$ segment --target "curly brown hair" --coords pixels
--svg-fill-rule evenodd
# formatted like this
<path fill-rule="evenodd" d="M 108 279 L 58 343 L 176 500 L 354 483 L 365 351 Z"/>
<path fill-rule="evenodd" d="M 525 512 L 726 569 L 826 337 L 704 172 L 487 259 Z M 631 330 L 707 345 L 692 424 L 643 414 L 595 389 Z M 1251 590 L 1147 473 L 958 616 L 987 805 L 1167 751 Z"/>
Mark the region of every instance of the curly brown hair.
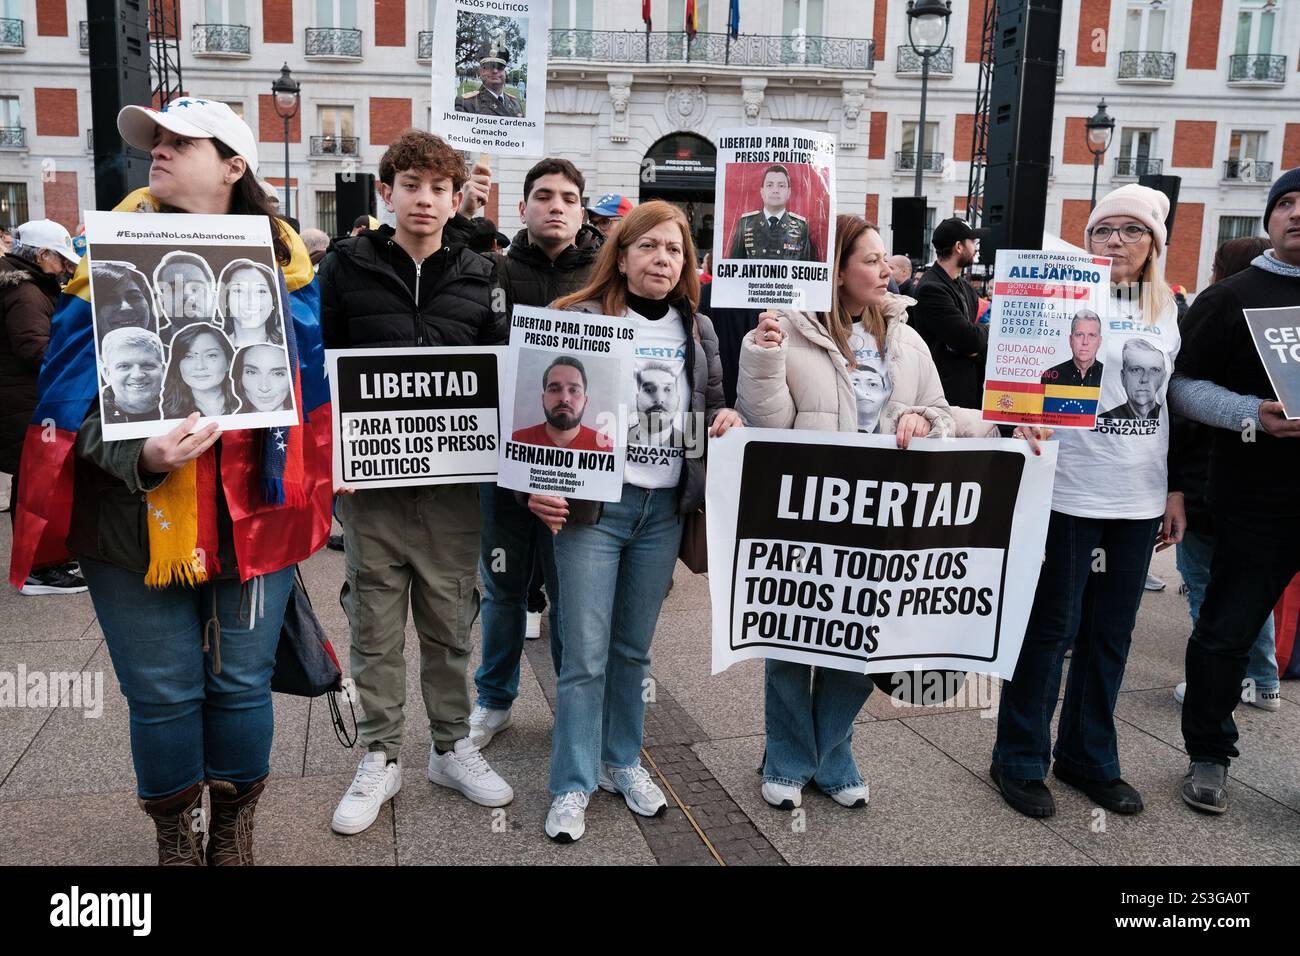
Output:
<path fill-rule="evenodd" d="M 392 187 L 398 173 L 413 170 L 432 172 L 437 176 L 451 179 L 455 191 L 460 191 L 469 176 L 462 154 L 436 135 L 413 128 L 407 128 L 388 147 L 379 162 L 379 175 L 381 182 Z"/>

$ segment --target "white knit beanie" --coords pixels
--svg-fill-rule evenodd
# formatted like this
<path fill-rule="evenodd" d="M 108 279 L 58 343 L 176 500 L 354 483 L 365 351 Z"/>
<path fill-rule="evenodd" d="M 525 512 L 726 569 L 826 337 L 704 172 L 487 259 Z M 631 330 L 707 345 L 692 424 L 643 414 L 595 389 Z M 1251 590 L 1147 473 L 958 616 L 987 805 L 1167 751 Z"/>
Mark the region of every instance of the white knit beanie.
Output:
<path fill-rule="evenodd" d="M 1130 216 L 1152 230 L 1155 254 L 1159 256 L 1163 252 L 1167 237 L 1165 221 L 1169 211 L 1169 200 L 1165 194 L 1152 188 L 1135 184 L 1128 184 L 1112 191 L 1099 200 L 1088 220 L 1087 227 L 1089 231 L 1101 220 L 1113 216 Z"/>

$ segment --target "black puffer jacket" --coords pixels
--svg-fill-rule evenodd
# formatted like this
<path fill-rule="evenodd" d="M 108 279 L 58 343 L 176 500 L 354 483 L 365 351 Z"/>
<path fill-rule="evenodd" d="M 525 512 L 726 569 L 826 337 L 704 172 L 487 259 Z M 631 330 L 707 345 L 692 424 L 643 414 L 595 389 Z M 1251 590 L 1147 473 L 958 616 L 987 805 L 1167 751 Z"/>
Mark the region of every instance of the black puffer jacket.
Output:
<path fill-rule="evenodd" d="M 393 228 L 384 226 L 335 243 L 319 267 L 322 337 L 327 348 L 502 345 L 506 320 L 491 311 L 492 262 L 459 244 L 446 245 L 418 266 L 395 241 Z"/>
<path fill-rule="evenodd" d="M 37 404 L 37 381 L 49 338 L 51 319 L 60 288 L 56 278 L 41 271 L 39 267 L 16 256 L 8 254 L 0 258 L 0 471 L 17 475 L 20 455 L 27 428 Z"/>

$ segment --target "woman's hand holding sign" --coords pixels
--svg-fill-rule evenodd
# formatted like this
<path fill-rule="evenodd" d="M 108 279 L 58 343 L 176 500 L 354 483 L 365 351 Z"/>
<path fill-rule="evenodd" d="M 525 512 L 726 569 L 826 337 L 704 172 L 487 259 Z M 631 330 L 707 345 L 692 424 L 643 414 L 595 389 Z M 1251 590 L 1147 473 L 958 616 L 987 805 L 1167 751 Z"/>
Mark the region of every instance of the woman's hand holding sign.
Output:
<path fill-rule="evenodd" d="M 897 446 L 901 449 L 908 449 L 912 438 L 923 438 L 929 435 L 931 428 L 930 422 L 922 414 L 914 412 L 909 412 L 899 417 L 896 428 L 896 436 Z"/>
<path fill-rule="evenodd" d="M 200 419 L 200 412 L 192 412 L 178 427 L 165 435 L 148 438 L 144 443 L 140 455 L 139 464 L 142 470 L 155 474 L 166 474 L 178 470 L 190 461 L 199 457 L 211 447 L 221 434 L 218 424 L 214 421 L 197 431 L 191 431 Z"/>
<path fill-rule="evenodd" d="M 1039 442 L 1047 440 L 1053 433 L 1053 429 L 1034 426 L 1017 426 L 1013 432 L 1013 437 L 1025 440 L 1029 443 L 1031 449 L 1035 455 L 1041 455 Z"/>
<path fill-rule="evenodd" d="M 554 534 L 559 532 L 566 522 L 568 514 L 567 500 L 563 497 L 533 494 L 529 496 L 528 507 Z"/>
<path fill-rule="evenodd" d="M 744 423 L 740 416 L 735 410 L 728 408 L 722 408 L 716 415 L 713 423 L 708 432 L 709 437 L 716 438 L 720 437 L 733 427 L 743 427 Z"/>
<path fill-rule="evenodd" d="M 785 333 L 781 330 L 778 313 L 771 311 L 764 311 L 759 318 L 759 323 L 756 329 L 755 341 L 760 347 L 774 349 L 781 346 L 785 338 Z"/>

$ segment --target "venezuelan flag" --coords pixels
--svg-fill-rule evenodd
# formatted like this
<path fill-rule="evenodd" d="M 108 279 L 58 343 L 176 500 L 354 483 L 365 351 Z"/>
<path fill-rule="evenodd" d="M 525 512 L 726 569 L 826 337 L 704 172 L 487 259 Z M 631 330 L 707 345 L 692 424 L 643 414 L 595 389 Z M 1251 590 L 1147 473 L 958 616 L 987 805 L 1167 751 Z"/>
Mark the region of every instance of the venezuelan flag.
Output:
<path fill-rule="evenodd" d="M 1042 414 L 1044 385 L 1036 382 L 1004 381 L 988 381 L 985 386 L 983 406 L 983 419 L 990 421 L 1019 422 L 1037 422 Z"/>
<path fill-rule="evenodd" d="M 301 485 L 305 494 L 284 498 L 281 504 L 267 503 L 262 493 L 262 439 L 260 431 L 227 432 L 223 436 L 221 478 L 233 524 L 234 547 L 242 581 L 303 561 L 324 544 L 329 532 L 332 497 L 331 456 L 331 413 L 319 316 L 319 292 L 308 254 L 300 237 L 285 226 L 292 261 L 282 270 L 299 354 L 303 451 Z M 98 393 L 87 259 L 83 261 L 62 294 L 52 321 L 50 341 L 38 384 L 39 401 L 24 442 L 19 500 L 15 509 L 10 582 L 20 588 L 32 569 L 67 561 L 66 541 L 72 516 L 76 434 Z M 159 207 L 146 188 L 131 193 L 113 211 L 126 212 Z"/>
<path fill-rule="evenodd" d="M 1094 427 L 1100 391 L 1100 387 L 1091 387 L 1048 384 L 1045 388 L 1043 403 L 1044 424 L 1052 426 Z"/>

